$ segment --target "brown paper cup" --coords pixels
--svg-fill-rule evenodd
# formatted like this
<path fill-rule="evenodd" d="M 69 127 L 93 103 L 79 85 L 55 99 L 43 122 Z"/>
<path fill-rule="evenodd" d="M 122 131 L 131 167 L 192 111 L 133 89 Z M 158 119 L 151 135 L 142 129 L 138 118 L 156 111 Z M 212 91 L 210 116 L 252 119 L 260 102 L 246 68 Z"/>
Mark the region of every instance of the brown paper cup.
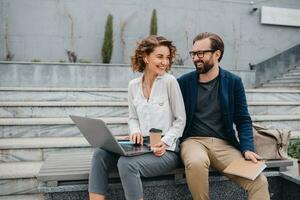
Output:
<path fill-rule="evenodd" d="M 153 146 L 161 141 L 161 133 L 159 132 L 150 132 L 150 146 L 153 147 Z"/>

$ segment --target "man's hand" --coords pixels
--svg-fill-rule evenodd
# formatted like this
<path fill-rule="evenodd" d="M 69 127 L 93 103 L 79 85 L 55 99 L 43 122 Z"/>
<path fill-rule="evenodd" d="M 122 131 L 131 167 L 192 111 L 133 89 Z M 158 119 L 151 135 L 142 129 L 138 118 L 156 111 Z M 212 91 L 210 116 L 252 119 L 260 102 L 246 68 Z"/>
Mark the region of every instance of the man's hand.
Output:
<path fill-rule="evenodd" d="M 142 137 L 141 133 L 132 133 L 134 134 L 130 134 L 130 136 L 129 136 L 131 141 L 135 143 L 136 144 L 144 145 L 143 144 L 143 135 Z"/>
<path fill-rule="evenodd" d="M 245 151 L 244 154 L 244 156 L 246 160 L 250 160 L 255 163 L 257 163 L 259 159 L 260 161 L 262 158 L 257 154 L 251 151 Z"/>
<path fill-rule="evenodd" d="M 165 143 L 161 141 L 162 142 L 160 142 L 156 144 L 152 147 L 153 149 L 153 151 L 154 155 L 159 157 L 163 155 L 166 151 L 167 146 L 168 147 Z"/>

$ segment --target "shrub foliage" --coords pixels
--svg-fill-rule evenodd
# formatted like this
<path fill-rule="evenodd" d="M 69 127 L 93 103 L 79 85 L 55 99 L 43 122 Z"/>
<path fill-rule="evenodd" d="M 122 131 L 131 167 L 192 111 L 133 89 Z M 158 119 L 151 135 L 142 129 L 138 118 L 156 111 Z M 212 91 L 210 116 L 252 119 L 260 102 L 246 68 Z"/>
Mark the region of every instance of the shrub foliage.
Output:
<path fill-rule="evenodd" d="M 103 63 L 110 63 L 113 50 L 113 17 L 110 13 L 107 18 L 106 24 L 105 27 L 105 32 L 103 44 L 101 53 L 102 55 L 102 59 Z"/>
<path fill-rule="evenodd" d="M 153 9 L 151 18 L 150 27 L 150 35 L 157 35 L 158 28 L 157 25 L 157 20 L 156 9 Z"/>
<path fill-rule="evenodd" d="M 300 139 L 297 140 L 291 143 L 288 149 L 288 155 L 299 160 L 300 160 Z"/>

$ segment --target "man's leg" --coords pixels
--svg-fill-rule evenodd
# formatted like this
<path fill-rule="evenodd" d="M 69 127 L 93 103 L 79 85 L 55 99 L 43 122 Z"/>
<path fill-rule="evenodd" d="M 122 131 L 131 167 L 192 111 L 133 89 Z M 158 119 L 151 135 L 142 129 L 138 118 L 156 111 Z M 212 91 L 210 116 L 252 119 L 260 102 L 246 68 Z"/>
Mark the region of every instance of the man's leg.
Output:
<path fill-rule="evenodd" d="M 185 166 L 185 170 L 187 181 L 188 187 L 192 194 L 193 200 L 205 200 L 209 199 L 209 184 L 208 180 L 210 161 L 208 156 L 206 147 L 200 143 L 198 139 L 191 138 L 184 141 L 181 145 L 181 157 Z"/>
<path fill-rule="evenodd" d="M 230 145 L 225 141 L 220 139 L 214 138 L 213 141 L 213 145 L 210 150 L 211 160 L 211 166 L 221 172 L 234 160 L 240 159 L 244 160 L 244 158 L 241 153 L 237 149 Z M 245 189 L 248 194 L 248 199 L 251 200 L 255 200 L 259 199 L 262 200 L 266 200 L 270 199 L 268 189 L 268 183 L 266 177 L 262 174 L 260 175 L 253 181 L 237 176 L 225 174 L 225 175 Z"/>

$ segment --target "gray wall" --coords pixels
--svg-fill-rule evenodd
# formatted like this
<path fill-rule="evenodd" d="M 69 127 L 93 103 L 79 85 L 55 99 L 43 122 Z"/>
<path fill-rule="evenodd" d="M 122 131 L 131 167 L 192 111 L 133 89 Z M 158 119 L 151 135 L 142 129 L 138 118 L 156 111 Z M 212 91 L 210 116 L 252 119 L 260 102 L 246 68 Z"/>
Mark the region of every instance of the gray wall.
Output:
<path fill-rule="evenodd" d="M 7 52 L 7 47 L 14 56 L 13 61 L 29 61 L 33 59 L 38 59 L 44 61 L 51 61 L 67 60 L 65 49 L 70 49 L 76 52 L 80 58 L 87 59 L 93 62 L 101 62 L 100 54 L 106 17 L 110 12 L 114 17 L 114 46 L 112 63 L 129 63 L 129 58 L 137 41 L 148 35 L 151 12 L 153 8 L 157 9 L 158 23 L 158 33 L 174 41 L 179 50 L 181 58 L 187 58 L 187 51 L 191 49 L 191 40 L 198 33 L 204 31 L 216 32 L 224 38 L 225 46 L 225 53 L 222 65 L 231 70 L 249 70 L 248 63 L 258 63 L 283 51 L 295 45 L 300 43 L 300 27 L 295 27 L 264 25 L 260 24 L 260 6 L 269 6 L 300 9 L 300 0 L 284 0 L 258 1 L 253 5 L 259 8 L 255 13 L 249 13 L 252 7 L 249 0 L 187 0 L 181 1 L 167 0 L 51 0 L 0 0 L 0 60 L 4 60 Z M 125 43 L 121 42 L 121 25 L 124 21 L 126 25 L 123 36 Z M 192 61 L 188 58 L 184 63 L 189 66 Z"/>
<path fill-rule="evenodd" d="M 140 75 L 140 73 L 133 73 L 129 64 L 85 64 L 77 63 L 73 64 L 65 63 L 43 63 L 9 62 L 4 62 L 0 61 L 0 87 L 67 87 L 90 88 L 109 87 L 122 88 L 126 88 L 130 80 Z M 246 88 L 250 88 L 254 87 L 255 75 L 254 71 L 234 70 L 230 70 L 234 73 L 241 77 Z M 180 66 L 173 65 L 170 72 L 176 77 L 182 76 L 181 75 L 194 70 L 194 67 Z"/>

